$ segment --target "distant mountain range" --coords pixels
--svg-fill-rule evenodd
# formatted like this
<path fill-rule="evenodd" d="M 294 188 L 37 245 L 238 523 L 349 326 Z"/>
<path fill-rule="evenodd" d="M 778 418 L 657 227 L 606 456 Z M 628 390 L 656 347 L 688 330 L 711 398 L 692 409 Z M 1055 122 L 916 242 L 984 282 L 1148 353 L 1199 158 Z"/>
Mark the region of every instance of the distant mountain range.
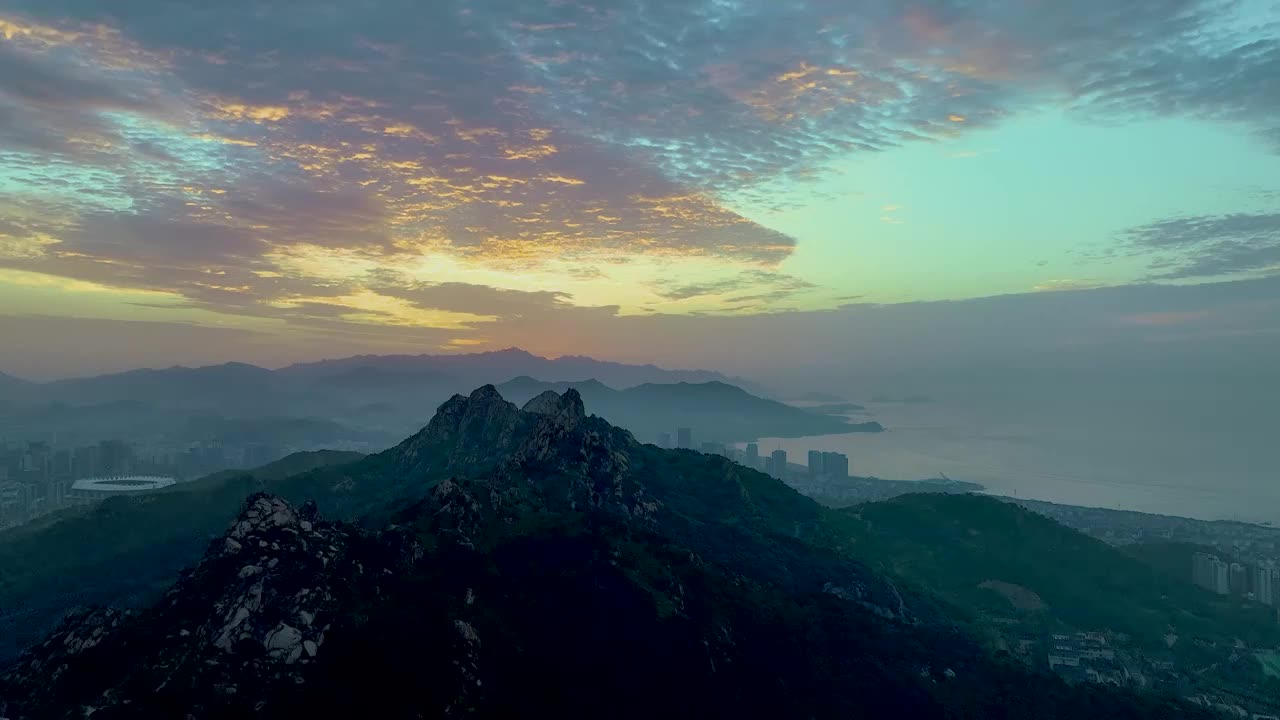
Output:
<path fill-rule="evenodd" d="M 659 433 L 669 433 L 674 439 L 678 427 L 691 428 L 696 448 L 703 442 L 729 443 L 752 440 L 762 437 L 795 437 L 852 432 L 878 432 L 884 429 L 878 422 L 852 424 L 841 418 L 811 412 L 775 401 L 755 396 L 738 387 L 722 382 L 658 384 L 648 383 L 619 390 L 595 380 L 572 382 L 545 382 L 523 375 L 497 387 L 503 397 L 521 404 L 544 392 L 563 393 L 570 389 L 577 391 L 594 413 L 619 426 L 628 429 L 644 442 L 656 442 Z"/>
<path fill-rule="evenodd" d="M 141 369 L 88 377 L 33 383 L 0 372 L 0 389 L 30 392 L 42 399 L 71 399 L 84 404 L 124 399 L 120 396 L 137 392 L 165 397 L 176 390 L 188 395 L 197 390 L 212 397 L 229 387 L 245 393 L 275 392 L 292 387 L 302 387 L 314 382 L 352 383 L 361 387 L 392 387 L 408 383 L 449 385 L 464 390 L 478 381 L 501 382 L 523 375 L 559 381 L 590 377 L 615 387 L 627 387 L 644 383 L 725 382 L 761 393 L 760 388 L 747 379 L 730 377 L 712 370 L 668 370 L 651 364 L 632 365 L 578 356 L 546 358 L 515 348 L 479 353 L 440 355 L 366 355 L 296 364 L 275 370 L 237 362 L 191 368 L 180 366 L 162 369 Z"/>
<path fill-rule="evenodd" d="M 350 438 L 385 446 L 421 427 L 434 409 L 453 394 L 479 385 L 503 383 L 521 376 L 535 376 L 552 382 L 590 377 L 614 387 L 629 387 L 649 383 L 733 383 L 741 387 L 757 388 L 748 381 L 705 370 L 669 370 L 650 365 L 630 365 L 576 356 L 547 359 L 516 348 L 502 351 L 451 355 L 360 356 L 293 365 L 275 370 L 239 363 L 193 368 L 142 369 L 91 377 L 34 383 L 0 375 L 0 438 L 36 439 L 56 432 L 64 442 L 92 442 L 107 436 L 128 438 L 149 437 L 190 427 L 220 427 L 219 420 L 276 418 L 283 422 L 318 419 L 347 428 Z M 259 421 L 258 428 L 267 430 L 263 442 L 273 442 L 271 427 Z M 342 430 L 324 433 L 329 438 L 342 435 Z"/>
<path fill-rule="evenodd" d="M 664 369 L 651 364 L 633 365 L 599 360 L 585 356 L 541 357 L 517 348 L 471 354 L 359 356 L 292 365 L 276 371 L 281 377 L 319 379 L 357 371 L 369 382 L 381 377 L 390 384 L 409 377 L 420 381 L 428 378 L 457 385 L 459 391 L 476 386 L 477 382 L 499 383 L 520 376 L 531 376 L 554 382 L 593 378 L 612 387 L 628 387 L 645 383 L 710 382 L 725 382 L 757 392 L 762 390 L 748 379 L 730 377 L 716 371 Z"/>

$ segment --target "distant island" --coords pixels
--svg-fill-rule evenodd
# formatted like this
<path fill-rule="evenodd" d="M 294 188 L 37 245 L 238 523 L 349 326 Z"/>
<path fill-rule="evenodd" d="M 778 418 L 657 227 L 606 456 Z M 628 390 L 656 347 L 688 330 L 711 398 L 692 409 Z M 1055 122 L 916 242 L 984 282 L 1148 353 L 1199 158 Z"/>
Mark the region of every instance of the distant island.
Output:
<path fill-rule="evenodd" d="M 827 403 L 840 403 L 846 401 L 846 398 L 831 393 L 821 392 L 807 392 L 795 398 L 796 401 L 806 402 Z"/>
<path fill-rule="evenodd" d="M 827 415 L 841 415 L 861 412 L 865 411 L 865 407 L 861 405 L 849 402 L 837 402 L 803 407 L 806 411 L 818 414 Z"/>
<path fill-rule="evenodd" d="M 736 386 L 721 382 L 689 383 L 649 383 L 619 390 L 593 379 L 574 382 L 547 382 L 524 375 L 497 387 L 503 396 L 521 404 L 547 391 L 562 393 L 570 389 L 576 390 L 595 414 L 630 431 L 644 442 L 659 442 L 665 436 L 677 443 L 681 427 L 690 430 L 690 447 L 701 447 L 703 443 L 727 444 L 754 440 L 763 437 L 790 438 L 856 432 L 881 432 L 885 428 L 878 422 L 853 423 L 831 414 L 817 413 L 753 395 Z"/>

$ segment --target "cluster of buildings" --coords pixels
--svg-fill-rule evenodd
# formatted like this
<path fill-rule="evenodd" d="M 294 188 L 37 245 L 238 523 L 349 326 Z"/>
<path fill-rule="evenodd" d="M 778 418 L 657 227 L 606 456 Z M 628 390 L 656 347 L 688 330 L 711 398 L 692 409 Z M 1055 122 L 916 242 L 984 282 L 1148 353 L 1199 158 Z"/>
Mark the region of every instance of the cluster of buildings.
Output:
<path fill-rule="evenodd" d="M 691 428 L 682 427 L 677 429 L 674 444 L 671 433 L 663 432 L 658 434 L 658 446 L 668 449 L 675 448 L 694 449 L 693 433 Z"/>
<path fill-rule="evenodd" d="M 754 469 L 760 470 L 773 477 L 784 480 L 789 476 L 789 469 L 786 450 L 776 449 L 768 456 L 760 456 L 758 443 L 749 443 L 746 447 L 741 463 Z"/>
<path fill-rule="evenodd" d="M 1078 632 L 1073 634 L 1057 633 L 1051 634 L 1047 640 L 1047 658 L 1049 669 L 1070 682 L 1086 682 L 1123 687 L 1135 682 L 1134 672 L 1124 663 L 1118 659 L 1105 634 L 1097 632 Z"/>
<path fill-rule="evenodd" d="M 1273 563 L 1245 564 L 1237 562 L 1229 563 L 1212 554 L 1197 552 L 1192 557 L 1192 580 L 1198 585 L 1220 595 L 1232 595 L 1251 598 L 1266 605 L 1274 607 L 1280 604 L 1280 570 Z"/>
<path fill-rule="evenodd" d="M 747 444 L 745 456 L 747 465 L 760 469 L 774 477 L 788 481 L 802 481 L 810 483 L 828 482 L 834 480 L 847 480 L 849 476 L 848 456 L 841 453 L 810 450 L 807 454 L 807 466 L 802 467 L 789 465 L 786 451 L 779 449 L 775 450 L 767 457 L 761 458 L 762 462 L 757 462 L 758 452 L 756 443 Z"/>
<path fill-rule="evenodd" d="M 848 457 L 841 453 L 810 450 L 808 454 L 808 475 L 813 476 L 824 476 L 836 478 L 845 478 L 849 477 L 848 462 Z"/>
<path fill-rule="evenodd" d="M 1167 653 L 1135 648 L 1126 634 L 1103 630 L 1088 632 L 1019 633 L 1009 648 L 1026 663 L 1044 668 L 1037 660 L 1046 661 L 1049 670 L 1073 684 L 1090 683 L 1166 693 L 1178 696 L 1192 703 L 1224 713 L 1224 717 L 1237 717 L 1246 720 L 1280 720 L 1275 714 L 1280 708 L 1275 697 L 1234 689 L 1209 689 L 1196 682 L 1196 671 L 1181 667 L 1171 651 Z M 1221 662 L 1232 662 L 1244 657 L 1240 648 L 1224 648 L 1223 652 L 1230 653 L 1230 661 L 1224 655 Z"/>
<path fill-rule="evenodd" d="M 87 445 L 61 447 L 47 441 L 11 442 L 0 441 L 0 527 L 17 524 L 73 504 L 93 501 L 112 494 L 152 490 L 180 479 L 192 479 L 224 469 L 256 467 L 276 460 L 286 454 L 285 449 L 267 445 L 226 446 L 220 443 L 193 443 L 182 446 L 139 446 L 113 439 Z"/>
<path fill-rule="evenodd" d="M 698 447 L 703 453 L 721 455 L 782 480 L 843 480 L 849 478 L 848 456 L 841 453 L 812 450 L 808 452 L 808 466 L 789 465 L 787 452 L 779 448 L 766 455 L 761 455 L 758 443 L 748 443 L 743 450 L 729 447 L 722 443 L 704 442 Z M 665 448 L 695 449 L 692 428 L 677 428 L 674 445 L 671 433 L 658 433 L 658 446 Z"/>

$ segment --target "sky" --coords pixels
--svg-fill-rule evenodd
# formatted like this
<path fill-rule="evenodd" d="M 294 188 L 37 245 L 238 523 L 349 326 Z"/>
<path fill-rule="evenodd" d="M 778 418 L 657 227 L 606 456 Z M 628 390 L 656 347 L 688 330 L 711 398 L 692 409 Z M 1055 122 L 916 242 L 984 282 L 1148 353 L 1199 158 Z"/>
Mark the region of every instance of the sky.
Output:
<path fill-rule="evenodd" d="M 1034 366 L 1219 362 L 1242 372 L 1280 358 L 1280 0 L 868 0 L 431 0 L 221 0 L 0 0 L 0 345 L 0 371 L 35 379 L 137 367 L 241 360 L 268 365 L 364 352 L 458 352 L 521 346 L 535 352 L 833 378 L 855 366 L 888 370 L 942 354 L 964 367 L 987 367 L 995 356 Z"/>

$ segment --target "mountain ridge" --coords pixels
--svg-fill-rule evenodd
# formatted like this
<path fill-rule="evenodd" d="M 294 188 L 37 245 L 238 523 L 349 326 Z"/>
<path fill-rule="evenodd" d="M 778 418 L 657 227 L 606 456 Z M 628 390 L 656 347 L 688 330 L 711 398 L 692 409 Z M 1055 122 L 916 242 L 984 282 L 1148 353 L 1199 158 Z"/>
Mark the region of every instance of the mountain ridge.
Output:
<path fill-rule="evenodd" d="M 357 366 L 386 369 L 433 369 L 439 371 L 454 370 L 461 377 L 473 378 L 475 369 L 492 372 L 496 367 L 514 373 L 504 377 L 487 377 L 482 382 L 500 383 L 521 375 L 539 376 L 558 381 L 587 377 L 596 377 L 607 384 L 627 387 L 645 382 L 707 381 L 718 380 L 759 390 L 759 386 L 747 379 L 731 377 L 717 371 L 696 369 L 668 369 L 650 363 L 636 365 L 573 355 L 552 358 L 534 354 L 519 348 L 476 353 L 401 355 L 363 355 L 298 363 L 280 368 L 276 372 L 286 376 L 316 377 L 337 368 Z"/>
<path fill-rule="evenodd" d="M 90 444 L 107 437 L 129 441 L 179 444 L 209 439 L 196 433 L 182 431 L 203 414 L 218 414 L 228 421 L 267 416 L 278 417 L 295 425 L 317 418 L 339 418 L 350 433 L 342 441 L 365 452 L 383 449 L 421 428 L 424 408 L 434 408 L 454 394 L 525 375 L 565 379 L 598 376 L 603 381 L 626 386 L 650 382 L 727 380 L 721 373 L 702 370 L 668 370 L 649 365 L 628 365 L 585 358 L 547 359 L 519 349 L 484 353 L 441 355 L 358 356 L 293 365 L 273 370 L 243 363 L 227 363 L 197 367 L 142 368 L 123 372 L 7 387 L 0 382 L 0 431 L 32 439 L 58 438 L 63 442 Z M 260 442 L 309 449 L 334 443 L 328 436 L 300 444 L 277 433 Z M 115 403 L 131 402 L 130 410 Z"/>
<path fill-rule="evenodd" d="M 263 377 L 299 377 L 312 379 L 329 375 L 333 371 L 360 368 L 393 370 L 408 367 L 438 366 L 442 367 L 486 367 L 490 362 L 535 363 L 541 367 L 572 366 L 575 373 L 582 366 L 612 369 L 622 373 L 651 374 L 656 377 L 687 378 L 696 381 L 717 380 L 731 384 L 753 386 L 752 382 L 743 378 L 735 378 L 713 370 L 666 368 L 651 363 L 631 364 L 597 359 L 589 356 L 570 355 L 555 357 L 540 356 L 517 347 L 501 350 L 472 353 L 434 354 L 367 354 L 300 362 L 273 368 L 235 361 L 196 366 L 176 365 L 165 367 L 144 367 L 98 374 L 47 380 L 38 382 L 26 380 L 0 372 L 0 382 L 11 381 L 36 386 L 74 386 L 114 379 L 161 378 L 197 374 L 207 376 L 235 373 Z M 492 378 L 490 382 L 502 382 L 510 378 Z"/>
<path fill-rule="evenodd" d="M 140 613 L 78 612 L 7 672 L 0 687 L 13 719 L 94 710 L 94 717 L 312 717 L 327 713 L 420 717 L 563 715 L 650 718 L 656 713 L 699 716 L 1024 718 L 1029 717 L 1200 718 L 1193 708 L 1101 689 L 1075 688 L 991 657 L 947 616 L 946 607 L 861 563 L 844 526 L 849 521 L 769 477 L 716 456 L 650 446 L 586 411 L 576 391 L 534 397 L 520 409 L 488 385 L 444 402 L 428 426 L 392 449 L 348 465 L 322 467 L 271 484 L 245 501 L 227 533 L 207 544 L 203 557 L 158 603 Z M 332 514 L 361 520 L 361 526 L 319 520 Z M 298 507 L 277 493 L 316 498 Z"/>

